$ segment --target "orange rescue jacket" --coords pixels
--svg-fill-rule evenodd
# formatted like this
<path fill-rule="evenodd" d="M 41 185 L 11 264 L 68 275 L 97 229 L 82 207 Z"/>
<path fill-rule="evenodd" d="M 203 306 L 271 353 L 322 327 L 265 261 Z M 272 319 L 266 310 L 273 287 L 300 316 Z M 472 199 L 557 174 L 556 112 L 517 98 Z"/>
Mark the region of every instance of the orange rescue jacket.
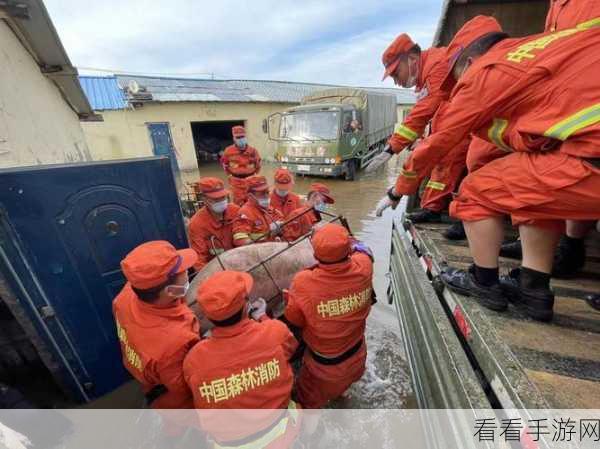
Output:
<path fill-rule="evenodd" d="M 240 246 L 244 240 L 250 239 L 255 241 L 263 235 L 269 233 L 271 223 L 283 220 L 283 216 L 277 210 L 270 208 L 264 209 L 259 206 L 253 198 L 249 198 L 247 202 L 240 208 L 233 224 L 233 242 L 235 246 Z M 265 242 L 274 241 L 275 237 L 271 235 L 266 236 L 257 242 Z"/>
<path fill-rule="evenodd" d="M 182 300 L 167 308 L 159 308 L 140 300 L 132 289 L 128 282 L 113 302 L 113 311 L 125 367 L 136 380 L 141 383 L 144 394 L 162 383 L 168 390 L 152 403 L 152 408 L 193 408 L 192 395 L 183 377 L 183 360 L 191 348 L 200 341 L 199 333 L 200 327 L 195 315 Z"/>
<path fill-rule="evenodd" d="M 229 145 L 224 152 L 221 161 L 226 172 L 231 175 L 245 177 L 256 174 L 260 171 L 261 165 L 261 159 L 257 149 L 248 145 L 244 151 L 242 151 L 235 145 Z"/>

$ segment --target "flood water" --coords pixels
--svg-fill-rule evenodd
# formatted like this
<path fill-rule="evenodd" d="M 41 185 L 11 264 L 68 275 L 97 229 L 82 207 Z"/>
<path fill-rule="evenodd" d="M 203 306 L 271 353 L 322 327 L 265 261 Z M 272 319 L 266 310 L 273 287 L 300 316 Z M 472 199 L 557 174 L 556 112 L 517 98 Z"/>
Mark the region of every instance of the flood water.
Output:
<path fill-rule="evenodd" d="M 401 167 L 398 158 L 394 158 L 385 169 L 373 175 L 362 175 L 359 179 L 352 182 L 337 179 L 323 178 L 297 177 L 294 189 L 297 194 L 305 194 L 312 182 L 323 182 L 329 187 L 336 202 L 330 211 L 346 217 L 353 233 L 373 250 L 375 257 L 374 284 L 378 302 L 373 308 L 368 320 L 367 329 L 368 360 L 366 373 L 360 381 L 354 384 L 344 397 L 329 404 L 335 408 L 415 408 L 416 404 L 411 385 L 409 366 L 405 354 L 398 321 L 394 307 L 387 302 L 388 271 L 392 218 L 389 212 L 383 218 L 376 218 L 374 212 L 377 204 L 389 186 L 393 184 Z M 111 394 L 87 406 L 94 408 L 138 408 L 142 401 L 141 393 L 135 382 L 130 382 Z M 220 165 L 214 163 L 200 166 L 200 176 L 212 176 L 227 179 Z M 260 172 L 271 182 L 277 166 L 267 163 Z M 197 181 L 197 173 L 181 173 L 183 183 Z"/>
<path fill-rule="evenodd" d="M 405 355 L 398 322 L 394 306 L 387 303 L 388 272 L 392 218 L 388 211 L 383 218 L 376 218 L 374 212 L 377 204 L 389 186 L 393 184 L 401 167 L 398 158 L 394 158 L 385 169 L 371 175 L 363 175 L 357 180 L 350 182 L 339 179 L 304 177 L 296 177 L 294 191 L 299 194 L 305 194 L 312 182 L 322 182 L 329 187 L 336 202 L 331 211 L 346 217 L 353 233 L 373 250 L 375 257 L 374 285 L 378 300 L 370 315 L 367 327 L 368 360 L 367 371 L 361 380 L 352 387 L 345 398 L 335 402 L 332 406 L 343 408 L 411 408 L 416 406 L 411 384 L 409 366 Z M 200 176 L 213 176 L 226 179 L 223 169 L 217 163 L 200 166 Z M 262 167 L 261 173 L 272 183 L 274 173 L 278 166 L 269 164 Z M 182 174 L 184 182 L 195 181 L 196 175 Z"/>

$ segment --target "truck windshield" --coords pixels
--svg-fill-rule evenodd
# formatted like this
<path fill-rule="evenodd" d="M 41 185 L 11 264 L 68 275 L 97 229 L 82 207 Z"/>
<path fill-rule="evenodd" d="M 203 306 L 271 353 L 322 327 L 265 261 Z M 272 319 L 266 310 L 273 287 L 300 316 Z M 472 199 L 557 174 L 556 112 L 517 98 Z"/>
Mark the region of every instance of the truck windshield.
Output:
<path fill-rule="evenodd" d="M 339 118 L 339 111 L 320 111 L 318 112 L 298 112 L 284 115 L 281 120 L 280 137 L 284 139 L 297 140 L 330 140 L 338 138 Z"/>

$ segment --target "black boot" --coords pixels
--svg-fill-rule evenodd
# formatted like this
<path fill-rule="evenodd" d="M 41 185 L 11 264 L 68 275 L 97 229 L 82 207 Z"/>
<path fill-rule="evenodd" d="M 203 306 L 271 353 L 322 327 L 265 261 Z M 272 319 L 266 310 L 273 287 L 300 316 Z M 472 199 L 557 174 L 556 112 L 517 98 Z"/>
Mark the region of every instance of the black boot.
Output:
<path fill-rule="evenodd" d="M 515 268 L 509 272 L 509 274 L 504 276 L 500 276 L 499 280 L 502 290 L 504 294 L 511 303 L 518 303 L 521 301 L 520 290 L 520 268 Z"/>
<path fill-rule="evenodd" d="M 440 212 L 433 211 L 429 209 L 421 209 L 414 212 L 406 214 L 406 218 L 410 220 L 411 222 L 416 223 L 427 223 L 425 222 L 433 223 L 437 223 L 441 222 L 442 216 Z"/>
<path fill-rule="evenodd" d="M 509 301 L 522 308 L 529 317 L 535 320 L 547 322 L 552 320 L 553 316 L 554 293 L 550 289 L 546 281 L 542 280 L 541 284 L 536 285 L 532 280 L 532 277 L 540 276 L 549 280 L 549 276 L 545 274 L 526 269 L 528 278 L 523 281 L 522 269 L 518 268 L 510 271 L 508 275 L 500 277 L 500 284 L 503 292 Z M 540 280 L 534 279 L 535 282 Z M 531 285 L 528 288 L 527 284 Z"/>
<path fill-rule="evenodd" d="M 502 244 L 500 252 L 500 256 L 508 258 L 522 260 L 522 249 L 520 239 L 515 241 Z"/>
<path fill-rule="evenodd" d="M 449 228 L 443 234 L 446 239 L 453 240 L 462 240 L 466 239 L 466 235 L 462 221 L 460 221 L 455 223 Z"/>
<path fill-rule="evenodd" d="M 585 248 L 584 239 L 571 238 L 563 234 L 560 241 L 554 258 L 552 276 L 559 278 L 572 276 L 578 273 L 583 267 L 585 263 L 586 252 Z"/>
<path fill-rule="evenodd" d="M 587 295 L 585 298 L 586 302 L 593 308 L 600 311 L 600 294 L 590 294 L 592 295 Z"/>
<path fill-rule="evenodd" d="M 495 283 L 489 287 L 480 284 L 476 279 L 473 273 L 473 265 L 469 271 L 448 267 L 444 268 L 441 273 L 440 277 L 447 287 L 451 290 L 465 296 L 473 297 L 483 306 L 496 311 L 502 311 L 506 310 L 508 306 L 508 302 L 503 293 L 499 283 Z"/>

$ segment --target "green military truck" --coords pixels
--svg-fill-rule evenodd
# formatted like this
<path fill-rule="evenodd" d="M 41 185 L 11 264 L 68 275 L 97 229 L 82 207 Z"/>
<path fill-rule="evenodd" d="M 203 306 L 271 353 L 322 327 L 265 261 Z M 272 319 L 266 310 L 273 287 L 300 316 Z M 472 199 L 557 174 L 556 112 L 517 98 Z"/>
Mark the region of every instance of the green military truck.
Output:
<path fill-rule="evenodd" d="M 363 89 L 347 88 L 335 88 L 319 91 L 302 99 L 301 105 L 269 116 L 268 123 L 269 139 L 279 142 L 275 155 L 276 160 L 291 171 L 298 174 L 337 177 L 343 176 L 347 180 L 355 179 L 357 172 L 367 164 L 372 158 L 383 150 L 397 120 L 396 103 L 396 96 Z"/>

